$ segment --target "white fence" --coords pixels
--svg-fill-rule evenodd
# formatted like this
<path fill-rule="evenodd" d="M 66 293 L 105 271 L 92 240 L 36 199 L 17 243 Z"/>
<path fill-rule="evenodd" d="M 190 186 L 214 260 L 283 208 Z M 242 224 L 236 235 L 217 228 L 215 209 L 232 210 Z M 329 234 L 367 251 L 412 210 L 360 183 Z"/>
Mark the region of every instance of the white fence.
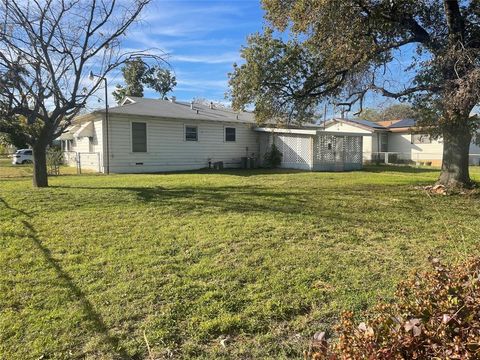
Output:
<path fill-rule="evenodd" d="M 101 158 L 99 152 L 82 152 L 64 151 L 64 161 L 66 165 L 73 166 L 77 167 L 77 173 L 82 173 L 82 170 L 92 170 L 97 172 L 101 172 Z"/>
<path fill-rule="evenodd" d="M 433 166 L 440 166 L 442 161 L 442 154 L 436 153 L 414 152 L 371 152 L 373 153 L 364 152 L 363 155 L 364 162 L 378 164 L 418 165 Z M 469 154 L 469 164 L 478 166 L 480 163 L 480 154 Z"/>

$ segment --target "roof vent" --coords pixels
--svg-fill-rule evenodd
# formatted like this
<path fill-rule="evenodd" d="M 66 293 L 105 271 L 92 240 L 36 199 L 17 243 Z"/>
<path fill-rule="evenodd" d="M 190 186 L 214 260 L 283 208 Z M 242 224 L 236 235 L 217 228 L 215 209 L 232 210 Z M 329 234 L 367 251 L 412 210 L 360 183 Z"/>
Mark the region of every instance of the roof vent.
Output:
<path fill-rule="evenodd" d="M 175 104 L 176 98 L 175 96 L 171 96 L 170 100 L 173 104 L 174 102 Z"/>
<path fill-rule="evenodd" d="M 199 114 L 199 110 L 197 108 L 196 110 L 196 114 Z"/>
<path fill-rule="evenodd" d="M 214 109 L 214 103 L 212 102 L 210 102 L 210 109 Z"/>
<path fill-rule="evenodd" d="M 194 101 L 191 101 L 190 106 L 191 109 L 194 110 Z"/>

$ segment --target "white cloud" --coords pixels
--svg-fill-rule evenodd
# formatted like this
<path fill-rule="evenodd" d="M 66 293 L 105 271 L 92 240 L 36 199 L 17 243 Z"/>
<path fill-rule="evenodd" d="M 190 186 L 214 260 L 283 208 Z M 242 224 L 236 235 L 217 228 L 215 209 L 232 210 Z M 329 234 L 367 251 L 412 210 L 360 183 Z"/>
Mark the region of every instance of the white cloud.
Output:
<path fill-rule="evenodd" d="M 172 54 L 171 59 L 175 61 L 183 62 L 196 63 L 217 64 L 228 63 L 232 64 L 241 60 L 238 52 L 229 52 L 221 54 L 201 55 L 180 55 Z"/>

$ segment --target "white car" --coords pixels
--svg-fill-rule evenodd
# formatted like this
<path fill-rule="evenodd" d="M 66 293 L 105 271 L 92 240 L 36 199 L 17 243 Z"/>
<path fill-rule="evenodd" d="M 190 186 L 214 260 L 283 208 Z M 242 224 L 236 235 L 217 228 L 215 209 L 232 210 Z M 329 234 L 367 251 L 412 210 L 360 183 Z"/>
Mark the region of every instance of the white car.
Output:
<path fill-rule="evenodd" d="M 22 164 L 28 164 L 33 163 L 33 153 L 31 149 L 21 149 L 16 151 L 16 152 L 12 157 L 12 163 L 13 165 Z"/>

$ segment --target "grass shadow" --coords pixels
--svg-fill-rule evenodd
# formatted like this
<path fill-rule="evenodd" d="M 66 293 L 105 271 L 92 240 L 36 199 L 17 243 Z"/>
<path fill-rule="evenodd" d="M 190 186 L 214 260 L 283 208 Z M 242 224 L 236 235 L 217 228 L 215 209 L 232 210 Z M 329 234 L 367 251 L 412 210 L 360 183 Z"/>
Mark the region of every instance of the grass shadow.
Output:
<path fill-rule="evenodd" d="M 51 252 L 42 242 L 39 238 L 35 229 L 27 220 L 21 220 L 22 224 L 28 231 L 28 236 L 32 241 L 35 246 L 42 254 L 47 263 L 54 269 L 59 279 L 61 280 L 65 287 L 71 291 L 80 303 L 84 312 L 92 323 L 92 331 L 101 334 L 103 340 L 110 348 L 117 358 L 122 359 L 131 359 L 127 352 L 120 346 L 118 338 L 110 334 L 109 330 L 104 322 L 102 317 L 95 309 L 91 302 L 86 297 L 82 290 L 75 284 L 71 276 L 65 271 L 62 268 L 52 256 Z M 0 202 L 8 209 L 29 217 L 29 214 L 22 210 L 11 207 L 4 199 L 0 198 Z"/>
<path fill-rule="evenodd" d="M 275 214 L 282 214 L 287 215 L 299 213 L 306 215 L 321 214 L 334 220 L 350 220 L 349 212 L 336 211 L 332 209 L 332 202 L 344 203 L 346 199 L 360 202 L 376 193 L 382 198 L 385 185 L 377 184 L 352 186 L 342 191 L 341 195 L 332 194 L 332 188 L 317 189 L 313 192 L 306 190 L 294 189 L 284 189 L 280 190 L 262 186 L 242 185 L 237 186 L 193 187 L 179 187 L 167 188 L 159 186 L 120 187 L 112 186 L 105 187 L 75 186 L 55 186 L 64 189 L 77 189 L 87 191 L 90 195 L 97 194 L 101 198 L 105 198 L 104 190 L 124 193 L 116 199 L 112 206 L 119 201 L 132 201 L 130 194 L 134 195 L 135 201 L 147 204 L 157 203 L 156 207 L 177 214 L 185 214 L 200 211 L 205 214 L 216 214 L 220 212 L 228 212 L 240 214 L 250 213 Z M 79 196 L 75 198 L 76 205 L 87 204 L 96 199 Z M 421 213 L 421 208 L 412 211 Z M 390 187 L 398 188 L 397 184 Z M 110 204 L 104 203 L 105 208 Z"/>
<path fill-rule="evenodd" d="M 403 165 L 397 165 L 399 166 L 391 165 L 368 165 L 363 168 L 363 172 L 376 173 L 391 172 L 416 174 L 423 173 L 440 173 L 440 168 L 423 167 L 419 167 Z"/>

